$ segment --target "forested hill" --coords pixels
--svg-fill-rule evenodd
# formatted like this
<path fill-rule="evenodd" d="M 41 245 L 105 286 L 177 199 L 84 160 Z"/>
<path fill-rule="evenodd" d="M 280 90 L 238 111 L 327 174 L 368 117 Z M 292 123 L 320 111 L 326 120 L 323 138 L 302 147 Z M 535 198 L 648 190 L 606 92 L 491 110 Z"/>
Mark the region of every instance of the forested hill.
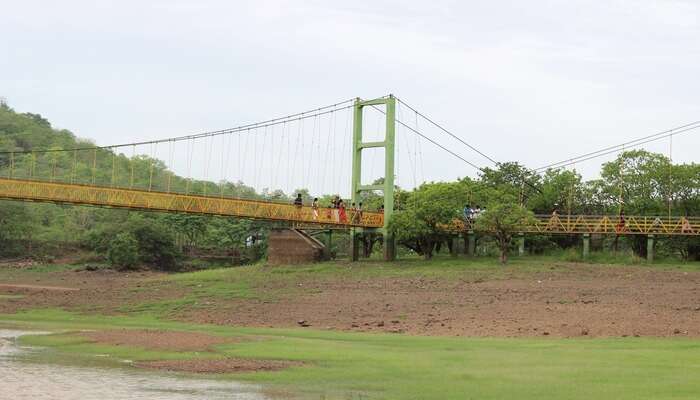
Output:
<path fill-rule="evenodd" d="M 17 113 L 4 103 L 0 103 L 0 149 L 3 151 L 26 151 L 36 149 L 85 147 L 94 145 L 91 141 L 77 139 L 74 134 L 67 130 L 61 130 L 53 129 L 49 121 L 37 114 L 27 113 Z"/>

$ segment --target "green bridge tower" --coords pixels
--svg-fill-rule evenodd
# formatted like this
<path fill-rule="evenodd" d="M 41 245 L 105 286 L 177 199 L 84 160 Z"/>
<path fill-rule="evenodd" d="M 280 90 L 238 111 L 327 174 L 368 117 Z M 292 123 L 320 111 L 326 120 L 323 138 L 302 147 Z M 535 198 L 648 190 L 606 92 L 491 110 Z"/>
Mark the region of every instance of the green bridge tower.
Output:
<path fill-rule="evenodd" d="M 359 203 L 362 191 L 382 191 L 384 198 L 384 225 L 381 231 L 384 237 L 384 259 L 388 261 L 394 260 L 396 255 L 394 238 L 388 230 L 388 223 L 394 211 L 394 182 L 395 130 L 396 99 L 392 94 L 386 97 L 370 100 L 356 99 L 354 105 L 353 140 L 352 179 L 351 185 L 352 202 Z M 368 148 L 384 148 L 385 154 L 385 160 L 384 181 L 382 185 L 362 185 L 362 151 Z M 368 142 L 363 141 L 363 112 L 365 107 L 380 107 L 383 106 L 386 120 L 384 141 Z M 359 257 L 359 236 L 364 234 L 364 228 L 353 228 L 352 233 L 351 258 L 355 262 Z"/>

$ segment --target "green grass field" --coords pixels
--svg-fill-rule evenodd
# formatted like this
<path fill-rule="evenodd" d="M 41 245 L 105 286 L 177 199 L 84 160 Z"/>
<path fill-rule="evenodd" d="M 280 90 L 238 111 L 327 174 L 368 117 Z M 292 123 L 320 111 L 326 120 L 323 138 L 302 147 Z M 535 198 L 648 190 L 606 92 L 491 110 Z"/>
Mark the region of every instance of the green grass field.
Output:
<path fill-rule="evenodd" d="M 0 316 L 2 325 L 63 332 L 47 336 L 28 336 L 23 339 L 26 344 L 50 347 L 59 360 L 61 354 L 71 355 L 72 362 L 89 362 L 98 355 L 103 359 L 106 353 L 115 365 L 123 365 L 122 360 L 143 360 L 236 357 L 303 361 L 305 365 L 276 372 L 263 372 L 234 375 L 232 379 L 255 382 L 299 394 L 300 398 L 353 399 L 696 399 L 700 393 L 700 342 L 691 340 L 634 338 L 573 340 L 561 339 L 490 339 L 431 337 L 413 337 L 404 335 L 345 333 L 299 329 L 256 329 L 187 324 L 165 321 L 146 316 L 130 317 L 84 316 L 57 310 L 37 310 L 24 313 Z M 120 346 L 95 345 L 69 332 L 84 329 L 108 329 L 113 328 L 159 329 L 203 332 L 215 335 L 254 338 L 232 344 L 220 345 L 211 352 L 190 352 L 158 351 Z"/>

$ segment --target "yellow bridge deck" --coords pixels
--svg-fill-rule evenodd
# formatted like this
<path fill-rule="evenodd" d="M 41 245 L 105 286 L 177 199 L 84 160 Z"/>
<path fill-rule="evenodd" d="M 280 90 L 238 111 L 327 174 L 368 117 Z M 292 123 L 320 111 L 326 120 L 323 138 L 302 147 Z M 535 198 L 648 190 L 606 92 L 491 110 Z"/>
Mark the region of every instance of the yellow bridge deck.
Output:
<path fill-rule="evenodd" d="M 0 178 L 0 198 L 27 201 L 46 202 L 158 211 L 227 216 L 318 225 L 373 228 L 383 227 L 384 215 L 378 212 L 362 212 L 360 216 L 356 216 L 348 209 L 346 222 L 337 221 L 332 209 L 319 208 L 317 217 L 311 206 L 299 207 L 286 203 L 211 196 L 192 195 L 133 189 L 40 181 Z"/>
<path fill-rule="evenodd" d="M 351 227 L 380 228 L 385 224 L 383 213 L 365 211 L 356 217 L 349 209 L 346 222 L 338 221 L 332 209 L 319 208 L 317 213 L 309 206 L 297 207 L 293 204 L 215 196 L 207 196 L 123 188 L 4 178 L 0 178 L 0 199 L 85 205 L 143 210 L 226 216 L 288 222 L 300 227 L 315 228 L 347 228 Z M 700 236 L 700 217 L 626 216 L 623 222 L 618 216 L 594 215 L 538 215 L 533 224 L 523 228 L 523 232 L 549 234 L 647 234 Z M 455 221 L 449 229 L 456 232 L 469 230 L 467 224 L 462 221 Z"/>

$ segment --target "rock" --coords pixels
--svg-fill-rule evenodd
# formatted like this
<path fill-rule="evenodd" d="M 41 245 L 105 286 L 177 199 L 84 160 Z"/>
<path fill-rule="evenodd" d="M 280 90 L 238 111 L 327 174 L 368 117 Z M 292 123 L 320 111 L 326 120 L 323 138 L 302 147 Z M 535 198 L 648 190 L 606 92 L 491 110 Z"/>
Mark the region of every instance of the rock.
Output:
<path fill-rule="evenodd" d="M 677 328 L 675 329 L 674 329 L 673 333 L 676 334 L 680 334 L 681 332 L 681 330 Z"/>
<path fill-rule="evenodd" d="M 305 320 L 300 320 L 296 323 L 302 327 L 307 327 L 311 326 L 309 322 Z"/>
<path fill-rule="evenodd" d="M 542 334 L 545 336 L 547 336 L 551 334 L 547 331 L 544 331 Z"/>
<path fill-rule="evenodd" d="M 581 331 L 581 335 L 585 336 L 589 335 L 589 330 L 587 328 L 583 328 Z"/>
<path fill-rule="evenodd" d="M 377 327 L 383 327 L 385 325 L 384 321 L 380 321 L 377 323 Z"/>

